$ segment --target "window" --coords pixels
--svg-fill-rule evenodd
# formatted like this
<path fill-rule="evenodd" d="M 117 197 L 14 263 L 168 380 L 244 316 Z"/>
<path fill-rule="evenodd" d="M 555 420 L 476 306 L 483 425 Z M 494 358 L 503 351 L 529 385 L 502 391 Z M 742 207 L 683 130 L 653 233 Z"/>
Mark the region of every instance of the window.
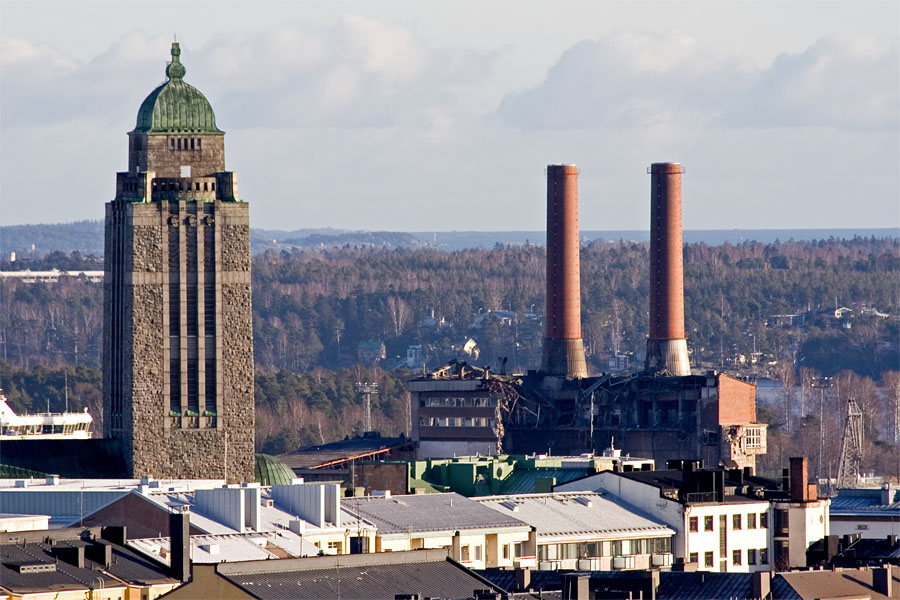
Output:
<path fill-rule="evenodd" d="M 514 556 L 516 557 L 520 557 L 525 556 L 524 551 L 524 543 L 520 542 L 518 542 L 514 544 Z"/>
<path fill-rule="evenodd" d="M 689 554 L 689 562 L 694 563 L 698 563 L 698 553 L 694 552 Z"/>
<path fill-rule="evenodd" d="M 764 529 L 768 527 L 768 522 L 767 513 L 763 512 L 764 513 L 760 513 L 759 517 L 760 527 Z"/>
<path fill-rule="evenodd" d="M 169 138 L 169 150 L 175 150 L 175 142 L 174 138 Z"/>
<path fill-rule="evenodd" d="M 475 560 L 477 561 L 481 561 L 482 559 L 482 545 L 478 545 L 474 547 L 475 551 Z"/>
<path fill-rule="evenodd" d="M 760 564 L 764 565 L 768 564 L 768 550 L 765 548 L 759 550 L 759 560 Z"/>
<path fill-rule="evenodd" d="M 742 551 L 739 549 L 733 551 L 733 555 L 732 559 L 733 565 L 734 565 L 738 566 L 742 564 Z"/>
<path fill-rule="evenodd" d="M 732 525 L 733 530 L 741 530 L 742 528 L 742 515 L 740 514 L 736 514 L 734 515 L 733 516 L 733 527 Z"/>
<path fill-rule="evenodd" d="M 505 559 L 509 559 L 510 549 L 510 548 L 509 544 L 504 544 L 502 547 L 502 558 Z"/>
<path fill-rule="evenodd" d="M 777 570 L 785 570 L 790 566 L 789 549 L 789 542 L 786 540 L 776 540 L 774 548 L 774 565 Z"/>
<path fill-rule="evenodd" d="M 705 567 L 712 568 L 713 566 L 713 552 L 706 552 L 704 555 L 704 563 Z"/>
<path fill-rule="evenodd" d="M 762 447 L 762 427 L 750 427 L 746 429 L 746 449 L 758 449 Z"/>
<path fill-rule="evenodd" d="M 747 516 L 747 529 L 756 529 L 757 525 L 757 517 L 756 513 L 749 513 Z"/>
<path fill-rule="evenodd" d="M 704 519 L 704 531 L 713 531 L 713 525 L 714 521 L 713 516 L 705 516 Z"/>
<path fill-rule="evenodd" d="M 696 532 L 699 530 L 698 517 L 689 517 L 689 531 L 692 532 Z"/>
<path fill-rule="evenodd" d="M 757 549 L 748 549 L 747 554 L 747 561 L 748 565 L 757 565 Z"/>
<path fill-rule="evenodd" d="M 461 560 L 462 562 L 466 562 L 470 561 L 470 547 L 468 546 L 463 546 L 461 549 Z"/>
<path fill-rule="evenodd" d="M 789 532 L 789 516 L 787 510 L 779 509 L 774 511 L 775 535 L 787 535 Z"/>

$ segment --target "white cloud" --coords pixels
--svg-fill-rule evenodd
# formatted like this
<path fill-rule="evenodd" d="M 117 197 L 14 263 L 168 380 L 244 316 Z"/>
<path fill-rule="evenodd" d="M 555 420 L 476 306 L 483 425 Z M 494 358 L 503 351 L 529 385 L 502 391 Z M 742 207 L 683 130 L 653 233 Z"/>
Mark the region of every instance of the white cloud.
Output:
<path fill-rule="evenodd" d="M 835 34 L 823 38 L 802 52 L 794 54 L 781 54 L 746 93 L 737 98 L 725 115 L 725 123 L 749 127 L 821 126 L 860 130 L 889 129 L 896 130 L 900 122 L 900 52 L 896 39 L 888 41 L 865 35 Z"/>
<path fill-rule="evenodd" d="M 704 119 L 736 91 L 747 88 L 757 76 L 757 69 L 749 60 L 738 57 L 720 57 L 703 49 L 684 32 L 673 31 L 662 34 L 622 32 L 605 35 L 594 41 L 581 41 L 565 52 L 537 87 L 508 95 L 497 111 L 498 117 L 505 122 L 524 129 L 560 128 L 642 127 L 692 115 Z"/>
<path fill-rule="evenodd" d="M 757 127 L 817 126 L 866 129 L 897 128 L 900 98 L 898 72 L 898 48 L 896 40 L 886 41 L 869 36 L 844 34 L 826 36 L 800 53 L 780 55 L 769 68 L 761 70 L 745 57 L 718 56 L 702 48 L 685 33 L 643 34 L 624 32 L 577 43 L 563 54 L 538 87 L 507 95 L 496 113 L 503 122 L 525 129 L 592 127 L 649 127 L 677 119 L 700 126 L 708 124 Z"/>

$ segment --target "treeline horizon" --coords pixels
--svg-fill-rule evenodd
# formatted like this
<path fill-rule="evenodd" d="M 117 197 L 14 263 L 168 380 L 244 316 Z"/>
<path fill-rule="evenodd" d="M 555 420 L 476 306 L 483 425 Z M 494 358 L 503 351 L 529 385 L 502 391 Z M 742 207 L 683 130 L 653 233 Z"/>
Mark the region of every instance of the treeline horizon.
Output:
<path fill-rule="evenodd" d="M 359 421 L 350 415 L 359 402 L 350 384 L 367 372 L 381 378 L 385 391 L 379 398 L 377 422 L 397 433 L 406 430 L 402 381 L 408 372 L 393 370 L 412 345 L 421 345 L 429 367 L 458 356 L 479 365 L 496 365 L 498 357 L 508 357 L 508 368 L 522 371 L 539 366 L 545 289 L 544 248 L 539 246 L 502 246 L 449 252 L 430 248 L 371 249 L 341 248 L 265 252 L 253 257 L 253 313 L 258 415 L 262 415 L 259 447 L 274 451 L 330 436 L 333 440 L 359 431 Z M 686 323 L 693 364 L 706 367 L 771 374 L 786 362 L 795 374 L 805 367 L 828 377 L 847 371 L 876 382 L 900 364 L 900 285 L 900 240 L 859 239 L 710 245 L 688 243 L 684 249 Z M 99 369 L 102 337 L 102 285 L 65 277 L 55 284 L 3 282 L 0 319 L 0 355 L 5 369 L 28 374 L 38 368 Z M 608 371 L 608 359 L 618 353 L 629 355 L 638 367 L 648 325 L 648 244 L 635 242 L 595 242 L 582 248 L 582 324 L 591 372 Z M 385 342 L 388 358 L 375 366 L 357 364 L 357 344 L 372 340 Z M 24 390 L 16 395 L 18 407 L 46 410 L 45 399 Z M 469 338 L 477 343 L 478 359 L 461 351 Z M 853 309 L 839 319 L 833 310 L 840 306 Z M 509 311 L 515 320 L 496 318 L 495 311 Z M 318 430 L 315 420 L 339 425 Z M 295 418 L 281 417 L 294 410 Z"/>

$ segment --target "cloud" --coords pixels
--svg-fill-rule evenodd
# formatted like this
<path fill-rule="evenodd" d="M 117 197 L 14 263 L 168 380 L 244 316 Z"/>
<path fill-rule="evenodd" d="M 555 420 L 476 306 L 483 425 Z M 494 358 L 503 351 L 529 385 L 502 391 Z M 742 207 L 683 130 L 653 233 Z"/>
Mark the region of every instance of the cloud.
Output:
<path fill-rule="evenodd" d="M 458 103 L 453 88 L 481 80 L 489 74 L 493 64 L 492 55 L 461 48 L 437 48 L 404 28 L 351 14 L 327 29 L 306 31 L 280 30 L 257 35 L 245 35 L 236 40 L 233 35 L 215 37 L 197 59 L 202 69 L 222 80 L 236 80 L 240 83 L 223 90 L 217 105 L 237 119 L 236 124 L 241 127 L 270 126 L 386 127 L 402 122 L 421 120 L 420 115 L 450 109 Z"/>
<path fill-rule="evenodd" d="M 643 127 L 690 114 L 703 115 L 715 110 L 737 90 L 746 89 L 758 75 L 758 70 L 749 60 L 732 57 L 719 57 L 702 49 L 693 38 L 682 32 L 674 31 L 662 34 L 622 32 L 605 35 L 596 40 L 579 42 L 565 52 L 549 71 L 545 80 L 534 88 L 507 95 L 497 112 L 497 117 L 508 124 L 525 129 L 628 127 Z"/>
<path fill-rule="evenodd" d="M 243 31 L 216 35 L 200 49 L 182 42 L 182 61 L 188 70 L 185 79 L 209 97 L 224 128 L 316 126 L 340 127 L 386 127 L 404 121 L 414 123 L 426 121 L 428 115 L 457 111 L 459 102 L 453 89 L 482 81 L 491 71 L 494 56 L 463 48 L 438 48 L 406 28 L 351 14 L 327 28 L 311 29 L 284 26 L 256 33 Z M 75 62 L 51 47 L 16 39 L 3 40 L 0 76 L 4 81 L 2 117 L 5 126 L 26 126 L 29 122 L 45 124 L 75 119 L 133 119 L 142 98 L 163 81 L 170 39 L 138 31 L 127 34 L 86 65 Z"/>
<path fill-rule="evenodd" d="M 880 41 L 870 36 L 839 34 L 824 37 L 801 53 L 780 55 L 769 68 L 761 69 L 746 57 L 718 56 L 701 48 L 693 38 L 678 31 L 661 34 L 625 32 L 605 35 L 594 41 L 580 41 L 564 53 L 538 86 L 506 96 L 497 110 L 496 117 L 507 124 L 524 129 L 610 128 L 654 126 L 678 120 L 699 125 L 766 127 L 815 126 L 858 129 L 896 128 L 898 121 L 898 50 L 896 41 Z"/>
<path fill-rule="evenodd" d="M 781 54 L 752 87 L 738 97 L 725 113 L 724 122 L 731 125 L 750 127 L 822 126 L 854 130 L 896 129 L 900 124 L 900 59 L 900 51 L 896 40 L 887 41 L 864 35 L 835 34 L 823 38 L 802 52 L 794 54 Z"/>

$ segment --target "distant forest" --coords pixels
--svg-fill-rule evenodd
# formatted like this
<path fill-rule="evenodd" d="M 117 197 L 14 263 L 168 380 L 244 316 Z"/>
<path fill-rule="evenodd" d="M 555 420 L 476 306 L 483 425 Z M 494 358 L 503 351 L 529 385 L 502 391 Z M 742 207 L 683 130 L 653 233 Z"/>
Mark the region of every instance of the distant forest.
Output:
<path fill-rule="evenodd" d="M 450 252 L 427 248 L 338 248 L 264 252 L 253 257 L 253 310 L 260 448 L 273 452 L 342 437 L 361 430 L 360 402 L 351 384 L 364 378 L 380 382 L 375 421 L 385 433 L 406 431 L 408 418 L 402 381 L 424 361 L 430 368 L 454 357 L 497 366 L 497 357 L 508 357 L 509 369 L 536 368 L 540 362 L 545 280 L 543 247 L 501 246 Z M 847 371 L 871 381 L 881 381 L 885 372 L 900 369 L 900 240 L 856 238 L 847 240 L 709 245 L 698 243 L 685 244 L 686 325 L 694 364 L 773 376 L 786 364 L 799 376 L 801 367 L 826 376 Z M 67 277 L 54 285 L 4 281 L 0 304 L 0 354 L 3 386 L 17 409 L 61 409 L 62 369 L 69 369 L 70 401 L 94 404 L 99 397 L 99 372 L 102 332 L 102 285 Z M 607 371 L 609 358 L 621 353 L 639 364 L 647 330 L 648 248 L 645 242 L 596 242 L 583 247 L 581 271 L 584 338 L 592 371 Z M 387 357 L 376 364 L 358 364 L 359 342 L 383 341 Z M 465 353 L 462 348 L 471 338 L 478 353 Z M 410 346 L 422 346 L 412 351 L 412 365 L 405 361 Z"/>

